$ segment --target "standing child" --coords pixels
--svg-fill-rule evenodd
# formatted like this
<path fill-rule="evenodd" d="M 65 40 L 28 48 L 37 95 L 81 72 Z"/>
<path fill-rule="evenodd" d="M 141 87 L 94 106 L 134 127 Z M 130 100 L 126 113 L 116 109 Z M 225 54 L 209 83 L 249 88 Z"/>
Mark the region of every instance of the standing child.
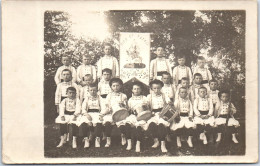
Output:
<path fill-rule="evenodd" d="M 199 97 L 199 93 L 198 92 L 199 88 L 203 87 L 202 82 L 202 75 L 200 73 L 196 73 L 194 74 L 194 78 L 193 85 L 190 87 L 191 91 L 191 99 L 192 103 L 193 103 L 195 99 Z"/>
<path fill-rule="evenodd" d="M 128 100 L 128 104 L 131 114 L 126 120 L 126 125 L 130 124 L 132 126 L 136 128 L 136 140 L 137 138 L 136 147 L 136 152 L 140 152 L 140 145 L 143 133 L 143 130 L 145 126 L 146 122 L 146 121 L 143 120 L 137 121 L 138 109 L 145 111 L 146 110 L 144 109 L 148 107 L 147 98 L 141 94 L 142 92 L 142 84 L 139 82 L 134 82 L 132 86 L 132 97 Z M 128 143 L 127 150 L 130 150 L 131 148 L 131 139 L 128 139 L 127 141 Z M 130 132 L 128 137 L 131 135 Z M 130 130 L 129 128 L 128 130 Z"/>
<path fill-rule="evenodd" d="M 230 93 L 227 91 L 220 91 L 219 94 L 220 102 L 218 102 L 216 106 L 215 117 L 216 117 L 215 122 L 217 127 L 218 133 L 217 137 L 216 142 L 220 142 L 221 140 L 221 136 L 224 131 L 225 127 L 226 126 L 232 134 L 232 141 L 237 144 L 238 142 L 237 138 L 236 137 L 237 130 L 240 125 L 238 121 L 235 119 L 233 115 L 236 113 L 236 109 L 232 103 L 230 101 Z"/>
<path fill-rule="evenodd" d="M 147 123 L 148 127 L 148 131 L 151 133 L 154 140 L 154 144 L 153 144 L 152 148 L 157 148 L 160 144 L 161 141 L 161 150 L 163 153 L 167 152 L 166 146 L 165 143 L 165 138 L 167 134 L 168 127 L 170 126 L 170 123 L 159 116 L 159 114 L 162 110 L 166 103 L 167 104 L 171 103 L 169 97 L 162 93 L 161 90 L 163 86 L 163 82 L 159 80 L 154 80 L 150 82 L 151 94 L 148 95 L 147 98 L 149 105 L 154 115 Z"/>
<path fill-rule="evenodd" d="M 90 146 L 89 143 L 89 138 L 91 130 L 91 128 L 94 128 L 94 135 L 96 136 L 95 143 L 95 147 L 100 147 L 100 139 L 102 132 L 102 128 L 101 113 L 100 115 L 101 108 L 100 106 L 101 102 L 101 98 L 97 93 L 97 88 L 96 84 L 93 84 L 93 83 L 89 85 L 89 94 L 84 100 L 82 106 L 82 115 L 87 117 L 81 119 L 85 119 L 84 123 L 80 126 L 84 132 L 83 135 L 85 143 L 84 148 L 88 148 Z M 92 117 L 90 118 L 91 120 L 88 119 L 88 116 Z"/>
<path fill-rule="evenodd" d="M 93 82 L 95 82 L 97 78 L 97 75 L 95 66 L 91 65 L 91 57 L 88 55 L 83 55 L 82 60 L 82 65 L 80 65 L 77 69 L 77 80 L 78 84 L 82 86 L 83 88 L 86 84 L 86 83 L 84 79 L 84 76 L 87 75 L 87 74 L 92 76 Z"/>
<path fill-rule="evenodd" d="M 64 81 L 58 84 L 57 87 L 55 94 L 55 104 L 57 108 L 57 113 L 59 113 L 59 105 L 63 99 L 64 99 L 68 96 L 67 93 L 67 88 L 69 87 L 73 87 L 75 88 L 77 93 L 76 94 L 77 99 L 79 97 L 79 93 L 77 88 L 77 84 L 72 82 L 71 79 L 72 79 L 71 76 L 71 71 L 68 69 L 64 69 L 62 72 L 62 76 L 64 80 Z"/>
<path fill-rule="evenodd" d="M 206 61 L 204 57 L 200 56 L 197 59 L 197 65 L 194 69 L 193 73 L 195 74 L 196 73 L 200 73 L 202 76 L 202 82 L 203 86 L 207 88 L 208 91 L 209 89 L 209 81 L 212 80 L 212 76 L 210 71 L 209 70 L 205 68 L 205 61 Z"/>
<path fill-rule="evenodd" d="M 151 61 L 150 68 L 150 80 L 152 80 L 156 79 L 161 80 L 161 79 L 163 72 L 168 72 L 172 77 L 172 73 L 170 63 L 168 58 L 167 60 L 164 56 L 164 49 L 162 47 L 158 47 L 156 51 L 157 58 Z"/>
<path fill-rule="evenodd" d="M 215 107 L 216 105 L 219 101 L 219 96 L 218 98 L 219 90 L 217 90 L 217 80 L 212 79 L 212 80 L 209 81 L 209 85 L 210 89 L 208 93 L 208 97 L 212 100 L 214 110 L 215 112 Z"/>
<path fill-rule="evenodd" d="M 177 123 L 173 123 L 171 127 L 171 130 L 175 131 L 175 132 L 177 136 L 177 146 L 180 147 L 181 147 L 181 141 L 180 136 L 183 134 L 188 136 L 188 138 L 187 142 L 189 147 L 193 147 L 192 140 L 193 135 L 195 127 L 196 127 L 195 123 L 193 121 L 193 107 L 191 102 L 188 96 L 187 89 L 188 88 L 181 87 L 179 90 L 179 95 L 176 99 L 174 103 L 174 105 L 176 109 L 179 113 L 180 117 L 180 121 Z"/>
<path fill-rule="evenodd" d="M 101 100 L 101 110 L 104 110 L 105 108 L 105 100 L 107 96 L 111 91 L 111 87 L 109 86 L 109 82 L 111 79 L 112 74 L 112 70 L 111 70 L 107 68 L 106 68 L 102 70 L 102 77 L 99 83 L 98 84 L 98 90 L 100 95 L 102 99 Z"/>
<path fill-rule="evenodd" d="M 162 88 L 162 92 L 169 97 L 172 102 L 174 101 L 175 93 L 176 89 L 175 91 L 175 86 L 169 82 L 171 82 L 171 77 L 170 73 L 166 72 L 165 71 L 162 75 L 162 81 L 164 84 L 164 86 Z"/>
<path fill-rule="evenodd" d="M 66 69 L 70 70 L 72 74 L 72 82 L 75 83 L 76 81 L 76 71 L 74 67 L 70 65 L 71 63 L 71 58 L 67 55 L 63 55 L 61 60 L 63 65 L 64 66 L 59 67 L 56 73 L 54 78 L 55 80 L 56 85 L 57 85 L 62 82 L 64 81 L 62 73 L 63 70 Z"/>
<path fill-rule="evenodd" d="M 106 102 L 107 109 L 103 112 L 103 110 L 102 109 L 103 118 L 103 122 L 105 129 L 105 134 L 107 138 L 107 142 L 105 146 L 106 147 L 110 147 L 111 141 L 111 134 L 113 121 L 112 116 L 113 109 L 114 106 L 127 107 L 127 96 L 124 94 L 120 92 L 123 84 L 122 80 L 119 78 L 112 78 L 109 83 L 110 86 L 112 90 L 112 92 L 111 92 L 107 95 Z M 122 145 L 126 144 L 126 140 L 124 134 L 121 134 L 121 139 Z M 121 125 L 119 124 L 118 124 L 119 126 Z M 124 125 L 123 123 L 122 125 Z"/>
<path fill-rule="evenodd" d="M 60 142 L 58 146 L 56 147 L 62 147 L 64 143 L 66 143 L 68 137 L 68 124 L 76 121 L 77 117 L 80 113 L 81 110 L 80 103 L 79 99 L 76 96 L 76 89 L 73 87 L 68 87 L 66 90 L 67 94 L 67 98 L 64 99 L 60 104 L 60 110 L 59 115 L 56 119 L 55 121 L 60 124 Z M 72 124 L 72 134 L 73 136 L 72 147 L 75 148 L 77 147 L 76 140 L 78 133 L 78 127 L 75 125 L 77 124 Z"/>
<path fill-rule="evenodd" d="M 200 87 L 198 91 L 199 97 L 194 100 L 194 110 L 195 116 L 194 121 L 200 134 L 200 139 L 203 140 L 203 144 L 207 144 L 207 138 L 206 134 L 212 138 L 213 138 L 212 128 L 214 127 L 214 126 L 213 105 L 211 100 L 207 97 L 207 89 L 204 87 Z"/>
<path fill-rule="evenodd" d="M 84 79 L 84 85 L 81 89 L 80 94 L 80 99 L 81 103 L 83 102 L 86 97 L 87 99 L 87 97 L 89 94 L 89 87 L 91 83 L 92 85 L 93 81 L 92 75 L 88 74 L 87 74 L 83 77 Z"/>
<path fill-rule="evenodd" d="M 178 56 L 177 60 L 179 65 L 174 68 L 173 71 L 173 83 L 174 83 L 176 87 L 181 83 L 181 79 L 184 77 L 188 78 L 189 79 L 189 83 L 191 86 L 192 82 L 192 76 L 191 69 L 189 67 L 185 66 L 185 62 L 186 60 L 184 56 Z"/>
<path fill-rule="evenodd" d="M 99 59 L 98 63 L 97 61 L 97 66 L 98 70 L 97 77 L 100 79 L 102 76 L 102 70 L 106 68 L 110 69 L 112 72 L 112 78 L 115 77 L 119 77 L 119 67 L 118 60 L 114 57 L 111 55 L 112 46 L 110 44 L 106 43 L 104 46 L 104 53 L 105 55 Z"/>

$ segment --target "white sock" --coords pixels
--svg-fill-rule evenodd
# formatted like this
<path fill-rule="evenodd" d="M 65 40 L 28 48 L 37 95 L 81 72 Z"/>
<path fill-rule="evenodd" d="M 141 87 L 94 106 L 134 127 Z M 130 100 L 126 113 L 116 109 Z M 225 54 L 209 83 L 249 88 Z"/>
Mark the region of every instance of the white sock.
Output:
<path fill-rule="evenodd" d="M 221 137 L 222 133 L 217 133 L 217 137 L 216 142 L 220 142 L 221 141 Z"/>
<path fill-rule="evenodd" d="M 55 147 L 62 147 L 64 143 L 64 136 L 60 136 L 60 143 Z"/>
<path fill-rule="evenodd" d="M 131 139 L 127 139 L 127 146 L 126 150 L 131 150 L 132 146 L 132 144 Z"/>
<path fill-rule="evenodd" d="M 137 141 L 136 144 L 136 152 L 140 152 L 140 141 Z"/>
<path fill-rule="evenodd" d="M 161 141 L 161 151 L 164 153 L 168 152 L 166 148 L 165 141 Z"/>
<path fill-rule="evenodd" d="M 77 144 L 76 139 L 78 137 L 73 136 L 72 147 L 73 148 L 77 148 Z"/>
<path fill-rule="evenodd" d="M 88 148 L 90 146 L 89 143 L 89 139 L 90 138 L 86 137 L 84 139 L 85 145 L 84 143 L 84 148 Z"/>
<path fill-rule="evenodd" d="M 100 137 L 96 137 L 95 143 L 95 147 L 100 147 Z"/>
<path fill-rule="evenodd" d="M 182 145 L 181 146 L 181 141 L 180 136 L 177 136 L 177 147 L 181 147 Z"/>
<path fill-rule="evenodd" d="M 111 143 L 111 138 L 109 137 L 107 137 L 107 141 L 105 147 L 110 147 Z"/>
<path fill-rule="evenodd" d="M 187 142 L 189 147 L 193 147 L 192 140 L 192 136 L 189 136 Z"/>
<path fill-rule="evenodd" d="M 152 147 L 153 148 L 157 148 L 159 146 L 159 142 L 158 138 L 154 138 L 154 143 Z"/>
<path fill-rule="evenodd" d="M 239 143 L 236 137 L 236 134 L 234 132 L 232 135 L 232 141 L 237 144 L 238 143 Z"/>

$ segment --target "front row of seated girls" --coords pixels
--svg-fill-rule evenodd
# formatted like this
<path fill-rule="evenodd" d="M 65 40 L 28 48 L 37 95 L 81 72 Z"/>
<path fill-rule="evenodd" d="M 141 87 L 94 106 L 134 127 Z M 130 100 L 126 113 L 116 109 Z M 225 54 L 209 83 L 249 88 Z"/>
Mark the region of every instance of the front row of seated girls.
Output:
<path fill-rule="evenodd" d="M 100 139 L 103 131 L 106 136 L 106 142 L 105 147 L 111 147 L 111 134 L 114 123 L 118 127 L 121 133 L 121 145 L 127 144 L 126 150 L 132 149 L 132 144 L 131 135 L 135 133 L 136 140 L 135 147 L 136 152 L 141 152 L 141 144 L 146 130 L 150 133 L 154 142 L 151 148 L 156 148 L 160 146 L 162 152 L 164 153 L 168 151 L 166 147 L 166 136 L 171 132 L 177 136 L 177 146 L 181 148 L 181 136 L 188 136 L 187 142 L 189 147 L 193 147 L 192 138 L 196 133 L 199 133 L 199 137 L 203 142 L 203 144 L 207 144 L 207 137 L 213 134 L 212 130 L 217 132 L 217 137 L 216 142 L 221 141 L 221 136 L 226 125 L 232 134 L 232 139 L 234 143 L 238 143 L 236 137 L 237 127 L 239 127 L 239 122 L 232 117 L 236 110 L 233 104 L 229 102 L 229 92 L 223 91 L 219 93 L 220 102 L 217 103 L 214 111 L 213 103 L 207 96 L 207 89 L 203 86 L 198 88 L 198 95 L 193 104 L 188 96 L 188 88 L 180 87 L 178 91 L 178 95 L 175 99 L 173 104 L 168 96 L 162 93 L 163 82 L 158 80 L 154 80 L 150 82 L 151 93 L 147 97 L 142 95 L 142 85 L 138 82 L 134 82 L 132 86 L 132 96 L 127 102 L 127 96 L 121 92 L 123 83 L 121 79 L 117 78 L 112 78 L 109 82 L 112 91 L 107 96 L 105 100 L 105 109 L 101 109 L 101 104 L 102 98 L 97 92 L 97 87 L 94 83 L 89 85 L 89 95 L 85 97 L 81 107 L 80 100 L 76 97 L 77 93 L 76 88 L 72 87 L 67 88 L 67 97 L 60 103 L 60 107 L 59 115 L 56 119 L 56 123 L 60 123 L 60 142 L 57 147 L 63 146 L 68 139 L 68 125 L 72 125 L 72 134 L 73 136 L 72 147 L 77 149 L 77 138 L 79 129 L 83 130 L 84 142 L 84 148 L 88 148 L 90 145 L 89 137 L 90 131 L 94 131 L 95 139 L 95 147 L 100 147 Z M 172 105 L 177 111 L 180 117 L 171 123 L 162 118 L 159 114 L 166 104 Z M 112 117 L 113 112 L 119 108 L 127 108 L 130 114 L 127 118 L 115 122 Z M 152 116 L 148 121 L 138 119 L 139 108 L 145 106 L 152 112 Z"/>

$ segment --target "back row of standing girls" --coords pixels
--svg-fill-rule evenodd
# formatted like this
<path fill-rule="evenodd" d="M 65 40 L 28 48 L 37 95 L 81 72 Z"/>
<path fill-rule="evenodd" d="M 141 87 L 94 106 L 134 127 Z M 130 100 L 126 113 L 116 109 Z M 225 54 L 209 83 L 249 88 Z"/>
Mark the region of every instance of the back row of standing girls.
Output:
<path fill-rule="evenodd" d="M 78 128 L 82 128 L 84 132 L 85 148 L 89 147 L 89 134 L 93 131 L 96 137 L 95 146 L 100 148 L 100 137 L 103 130 L 106 136 L 106 143 L 105 147 L 109 147 L 111 143 L 111 133 L 113 122 L 111 113 L 114 105 L 118 104 L 128 107 L 132 114 L 126 119 L 115 124 L 120 128 L 122 138 L 121 141 L 122 145 L 127 144 L 127 150 L 132 149 L 131 132 L 133 128 L 137 130 L 136 152 L 140 152 L 140 142 L 142 138 L 142 131 L 148 129 L 154 139 L 154 143 L 153 148 L 157 148 L 161 144 L 161 148 L 162 152 L 167 152 L 165 144 L 165 138 L 170 128 L 177 136 L 177 146 L 181 146 L 180 133 L 188 133 L 188 146 L 193 147 L 191 139 L 194 133 L 194 129 L 197 127 L 200 137 L 204 144 L 207 144 L 207 140 L 206 133 L 210 133 L 212 127 L 217 127 L 218 136 L 216 142 L 220 141 L 223 128 L 226 123 L 230 126 L 232 134 L 232 140 L 236 143 L 238 142 L 235 137 L 236 129 L 240 124 L 232 117 L 236 111 L 234 106 L 229 101 L 229 92 L 223 92 L 219 93 L 217 89 L 217 81 L 213 80 L 210 71 L 204 67 L 205 59 L 199 56 L 197 63 L 198 67 L 194 70 L 193 75 L 189 67 L 185 66 L 185 57 L 179 56 L 178 61 L 179 65 L 171 70 L 168 59 L 163 57 L 163 47 L 157 47 L 157 58 L 151 61 L 150 72 L 150 80 L 151 93 L 146 97 L 141 95 L 142 87 L 139 83 L 134 83 L 132 88 L 133 96 L 127 101 L 126 95 L 120 92 L 123 84 L 119 78 L 119 71 L 118 62 L 116 58 L 110 55 L 111 51 L 111 45 L 105 45 L 104 49 L 105 55 L 97 62 L 97 73 L 95 67 L 91 65 L 89 56 L 83 56 L 83 64 L 77 68 L 77 72 L 70 64 L 70 59 L 67 55 L 62 57 L 63 66 L 59 68 L 55 76 L 55 80 L 57 84 L 57 88 L 55 96 L 55 102 L 59 115 L 56 122 L 61 124 L 61 140 L 58 147 L 61 147 L 66 141 L 68 137 L 67 123 L 72 123 L 73 132 L 73 142 L 72 147 L 77 148 L 76 141 Z M 173 102 L 180 115 L 180 121 L 171 124 L 159 117 L 159 113 L 166 103 L 170 103 Z M 148 122 L 136 120 L 136 110 L 135 106 L 139 104 L 146 105 L 150 107 L 154 115 Z M 92 83 L 99 80 L 98 88 Z M 232 118 L 227 117 L 231 114 Z M 186 130 L 189 132 L 182 132 Z"/>

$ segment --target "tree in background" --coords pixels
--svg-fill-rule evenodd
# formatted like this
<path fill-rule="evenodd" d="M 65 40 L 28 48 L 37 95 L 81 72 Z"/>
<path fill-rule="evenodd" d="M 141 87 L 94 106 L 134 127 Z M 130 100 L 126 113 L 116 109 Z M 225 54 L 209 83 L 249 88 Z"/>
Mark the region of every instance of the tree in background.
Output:
<path fill-rule="evenodd" d="M 44 42 L 45 56 L 44 63 L 45 85 L 45 91 L 46 101 L 54 101 L 55 84 L 53 78 L 58 67 L 62 65 L 60 61 L 61 54 L 69 54 L 72 58 L 72 64 L 76 69 L 80 63 L 80 57 L 84 54 L 88 54 L 92 56 L 92 62 L 94 65 L 103 54 L 102 46 L 104 42 L 110 42 L 114 48 L 113 55 L 119 59 L 119 32 L 151 32 L 151 60 L 157 56 L 154 53 L 158 46 L 164 46 L 166 56 L 171 58 L 173 64 L 176 63 L 174 57 L 181 55 L 185 55 L 187 59 L 187 65 L 194 69 L 197 56 L 204 56 L 207 60 L 207 66 L 214 76 L 219 82 L 220 89 L 227 88 L 232 90 L 232 101 L 241 108 L 244 109 L 245 83 L 245 11 L 159 11 L 107 11 L 103 13 L 105 17 L 112 37 L 102 41 L 97 39 L 88 37 L 78 37 L 74 35 L 71 30 L 72 23 L 70 15 L 64 12 L 50 11 L 45 12 L 44 23 Z"/>

